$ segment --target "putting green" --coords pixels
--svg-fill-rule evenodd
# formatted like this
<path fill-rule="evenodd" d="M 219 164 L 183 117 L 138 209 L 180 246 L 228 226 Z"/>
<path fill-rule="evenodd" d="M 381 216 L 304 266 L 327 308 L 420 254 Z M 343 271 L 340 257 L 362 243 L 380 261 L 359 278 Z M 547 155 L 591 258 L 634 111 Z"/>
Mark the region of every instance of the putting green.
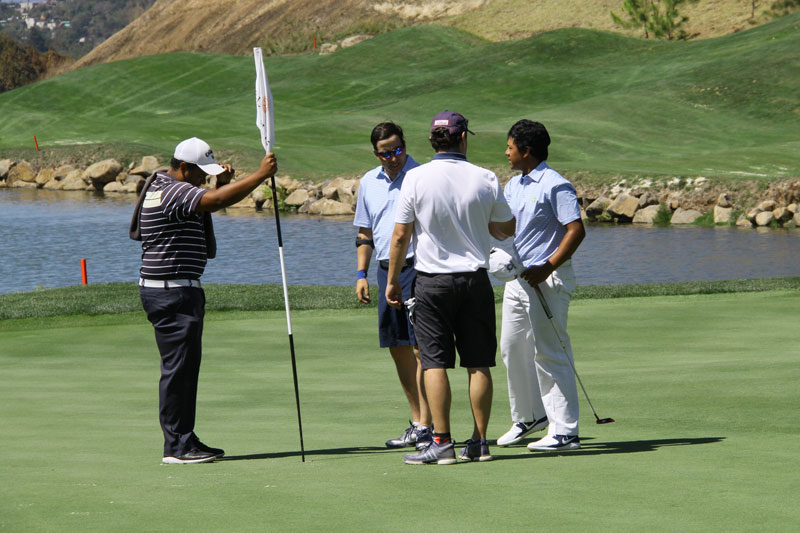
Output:
<path fill-rule="evenodd" d="M 798 476 L 794 440 L 800 369 L 795 316 L 800 300 L 798 291 L 574 301 L 570 326 L 578 368 L 600 416 L 616 418 L 615 424 L 598 426 L 581 396 L 583 449 L 558 455 L 529 453 L 524 447 L 492 448 L 495 462 L 444 466 L 404 466 L 400 452 L 384 449 L 383 441 L 400 433 L 408 415 L 389 355 L 377 349 L 374 309 L 301 311 L 293 314 L 307 462 L 301 463 L 284 313 L 278 312 L 215 312 L 208 315 L 198 406 L 197 432 L 207 443 L 227 449 L 227 460 L 205 465 L 161 465 L 157 405 L 158 358 L 150 327 L 141 313 L 3 321 L 0 355 L 0 408 L 3 482 L 0 488 L 0 529 L 77 531 L 96 530 L 364 530 L 403 531 L 419 526 L 451 529 L 522 530 L 560 528 L 599 530 L 791 530 L 800 518 L 794 503 Z M 471 430 L 463 370 L 451 371 L 454 392 L 453 433 L 462 441 Z M 489 437 L 497 438 L 510 423 L 502 362 L 495 371 L 495 399 Z"/>

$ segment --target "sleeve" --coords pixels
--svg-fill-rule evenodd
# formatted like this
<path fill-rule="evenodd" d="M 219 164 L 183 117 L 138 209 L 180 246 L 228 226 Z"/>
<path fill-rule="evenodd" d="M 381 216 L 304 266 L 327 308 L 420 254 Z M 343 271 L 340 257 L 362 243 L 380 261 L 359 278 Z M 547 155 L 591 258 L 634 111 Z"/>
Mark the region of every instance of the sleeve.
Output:
<path fill-rule="evenodd" d="M 402 185 L 396 208 L 395 221 L 397 223 L 405 224 L 416 220 L 414 195 L 415 185 L 415 173 L 410 172 L 406 176 Z"/>
<path fill-rule="evenodd" d="M 553 188 L 550 195 L 550 203 L 554 213 L 561 224 L 565 225 L 576 220 L 580 219 L 580 209 L 575 188 L 570 182 L 562 182 Z"/>
<path fill-rule="evenodd" d="M 165 215 L 172 221 L 182 221 L 195 214 L 201 198 L 208 190 L 199 188 L 185 182 L 176 182 L 168 187 L 164 193 L 164 199 L 162 203 Z"/>
<path fill-rule="evenodd" d="M 353 223 L 353 225 L 357 227 L 372 228 L 372 222 L 366 202 L 366 188 L 364 178 L 363 176 L 358 190 L 356 208 Z"/>
<path fill-rule="evenodd" d="M 492 174 L 492 183 L 494 191 L 494 200 L 490 217 L 490 221 L 497 222 L 505 222 L 510 220 L 513 218 L 513 214 L 503 193 L 500 188 L 499 182 L 494 174 Z"/>

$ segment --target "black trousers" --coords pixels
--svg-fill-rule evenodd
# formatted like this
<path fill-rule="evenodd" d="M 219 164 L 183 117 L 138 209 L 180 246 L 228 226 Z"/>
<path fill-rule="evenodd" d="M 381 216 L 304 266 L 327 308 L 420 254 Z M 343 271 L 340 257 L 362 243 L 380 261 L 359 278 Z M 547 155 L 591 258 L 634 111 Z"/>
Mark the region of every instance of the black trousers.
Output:
<path fill-rule="evenodd" d="M 156 342 L 161 356 L 161 376 L 159 386 L 159 418 L 164 436 L 164 456 L 180 456 L 194 448 L 197 438 L 194 433 L 198 377 L 202 354 L 202 336 L 205 307 L 205 296 L 202 288 L 182 287 L 165 289 L 140 287 L 140 297 L 148 319 L 154 326 Z"/>

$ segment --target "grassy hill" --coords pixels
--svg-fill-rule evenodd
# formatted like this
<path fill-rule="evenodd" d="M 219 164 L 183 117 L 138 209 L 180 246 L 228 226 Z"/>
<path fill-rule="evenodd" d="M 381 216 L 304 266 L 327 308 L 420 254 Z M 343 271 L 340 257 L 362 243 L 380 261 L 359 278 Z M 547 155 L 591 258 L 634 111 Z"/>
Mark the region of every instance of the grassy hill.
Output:
<path fill-rule="evenodd" d="M 470 159 L 501 170 L 506 130 L 519 117 L 541 120 L 553 134 L 550 162 L 562 170 L 600 175 L 702 175 L 712 177 L 780 178 L 800 175 L 800 96 L 796 89 L 800 80 L 800 13 L 751 30 L 719 38 L 685 42 L 651 42 L 593 30 L 564 29 L 516 41 L 488 42 L 453 28 L 418 26 L 387 33 L 329 56 L 285 56 L 266 59 L 276 105 L 277 151 L 283 173 L 305 178 L 359 173 L 374 163 L 368 144 L 369 129 L 379 120 L 394 119 L 405 127 L 411 152 L 426 161 L 432 151 L 426 141 L 429 119 L 443 107 L 463 111 L 478 135 L 470 140 Z M 0 156 L 38 157 L 31 147 L 34 134 L 47 154 L 69 153 L 79 147 L 105 146 L 120 154 L 154 153 L 165 157 L 179 140 L 194 135 L 207 139 L 219 153 L 251 168 L 261 155 L 253 110 L 254 69 L 251 57 L 174 53 L 133 59 L 89 67 L 0 95 Z"/>

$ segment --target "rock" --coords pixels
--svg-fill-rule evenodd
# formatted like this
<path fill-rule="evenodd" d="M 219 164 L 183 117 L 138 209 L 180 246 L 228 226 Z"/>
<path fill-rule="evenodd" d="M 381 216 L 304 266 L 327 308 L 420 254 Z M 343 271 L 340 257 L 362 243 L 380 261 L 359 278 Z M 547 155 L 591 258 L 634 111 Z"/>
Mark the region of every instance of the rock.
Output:
<path fill-rule="evenodd" d="M 0 181 L 5 180 L 11 168 L 15 163 L 9 159 L 0 160 Z"/>
<path fill-rule="evenodd" d="M 83 172 L 79 170 L 73 170 L 62 180 L 60 182 L 59 190 L 71 191 L 80 190 L 86 190 L 86 183 L 83 178 Z"/>
<path fill-rule="evenodd" d="M 293 191 L 284 201 L 285 205 L 293 207 L 299 207 L 306 203 L 309 198 L 309 194 L 307 190 L 300 188 Z"/>
<path fill-rule="evenodd" d="M 739 227 L 746 227 L 751 228 L 753 227 L 753 223 L 751 221 L 746 215 L 742 214 L 738 218 L 736 222 L 736 226 Z"/>
<path fill-rule="evenodd" d="M 103 189 L 103 193 L 123 193 L 127 192 L 124 185 L 118 181 L 114 181 L 105 185 Z"/>
<path fill-rule="evenodd" d="M 795 213 L 793 217 L 793 222 L 798 226 L 800 226 L 800 213 Z"/>
<path fill-rule="evenodd" d="M 772 212 L 775 219 L 781 224 L 791 220 L 794 214 L 788 208 L 784 207 L 776 207 Z"/>
<path fill-rule="evenodd" d="M 681 207 L 682 199 L 680 193 L 671 193 L 668 199 L 668 206 L 670 210 L 675 211 Z"/>
<path fill-rule="evenodd" d="M 670 222 L 674 225 L 687 224 L 691 224 L 698 218 L 703 215 L 701 212 L 693 209 L 689 209 L 677 208 L 673 214 Z"/>
<path fill-rule="evenodd" d="M 613 217 L 618 218 L 622 221 L 629 221 L 633 219 L 635 213 L 639 207 L 639 200 L 635 197 L 621 192 L 614 201 L 607 209 L 607 210 Z"/>
<path fill-rule="evenodd" d="M 308 199 L 310 200 L 306 201 L 303 205 L 298 208 L 298 213 L 300 214 L 304 214 L 308 213 L 310 207 L 314 202 L 315 200 Z"/>
<path fill-rule="evenodd" d="M 50 168 L 40 170 L 36 177 L 35 182 L 40 186 L 42 186 L 50 181 L 55 179 L 55 170 Z"/>
<path fill-rule="evenodd" d="M 228 209 L 232 209 L 247 208 L 254 209 L 256 208 L 256 204 L 252 196 L 253 195 L 249 195 L 239 202 L 228 207 Z"/>
<path fill-rule="evenodd" d="M 84 171 L 84 178 L 97 190 L 103 190 L 106 184 L 113 182 L 122 170 L 122 165 L 114 159 L 108 159 L 103 161 L 93 164 Z"/>
<path fill-rule="evenodd" d="M 70 173 L 76 170 L 72 165 L 61 165 L 55 169 L 55 178 L 59 180 L 63 180 Z"/>
<path fill-rule="evenodd" d="M 715 224 L 722 223 L 730 223 L 733 209 L 730 207 L 723 207 L 718 204 L 714 208 L 713 220 Z"/>
<path fill-rule="evenodd" d="M 758 204 L 757 208 L 762 211 L 771 211 L 777 207 L 777 203 L 773 200 L 765 200 Z"/>
<path fill-rule="evenodd" d="M 768 226 L 772 223 L 775 218 L 772 211 L 760 211 L 755 217 L 754 221 L 756 225 L 761 227 Z"/>
<path fill-rule="evenodd" d="M 324 198 L 313 203 L 309 206 L 308 213 L 315 215 L 350 215 L 354 213 L 354 211 L 351 205 L 342 203 L 337 201 L 326 198 Z"/>
<path fill-rule="evenodd" d="M 23 188 L 34 189 L 39 188 L 39 184 L 34 181 L 27 181 L 17 180 L 10 183 L 8 187 L 17 188 Z"/>
<path fill-rule="evenodd" d="M 658 199 L 655 194 L 649 191 L 646 191 L 639 196 L 639 209 L 654 205 L 658 205 L 659 203 Z"/>
<path fill-rule="evenodd" d="M 129 174 L 134 174 L 143 176 L 147 176 L 151 175 L 154 171 L 159 169 L 159 164 L 157 159 L 153 156 L 144 156 L 142 159 L 140 164 L 131 170 L 130 170 Z"/>
<path fill-rule="evenodd" d="M 357 34 L 359 35 L 354 35 L 345 39 L 341 41 L 340 45 L 342 49 L 348 48 L 366 40 L 370 38 L 370 35 L 361 34 Z"/>
<path fill-rule="evenodd" d="M 353 180 L 348 180 L 338 177 L 322 185 L 322 198 L 333 199 L 338 199 L 338 192 L 339 188 L 346 188 L 350 187 L 352 190 Z"/>
<path fill-rule="evenodd" d="M 319 55 L 327 55 L 331 54 L 337 50 L 338 49 L 338 45 L 333 43 L 325 43 L 320 46 L 320 50 Z"/>
<path fill-rule="evenodd" d="M 265 203 L 269 200 L 271 201 L 271 187 L 265 186 L 261 186 L 254 190 L 251 194 L 256 209 L 262 209 Z"/>
<path fill-rule="evenodd" d="M 601 196 L 589 205 L 586 209 L 586 213 L 590 220 L 593 220 L 600 216 L 611 204 L 612 200 L 605 196 Z"/>
<path fill-rule="evenodd" d="M 788 205 L 787 209 L 793 213 L 794 214 L 798 213 L 799 211 L 798 212 L 799 207 L 797 203 L 792 203 Z"/>
<path fill-rule="evenodd" d="M 37 175 L 36 170 L 26 161 L 20 161 L 9 170 L 6 178 L 9 185 L 11 185 L 17 181 L 28 182 L 35 183 L 35 179 Z"/>
<path fill-rule="evenodd" d="M 53 179 L 45 183 L 42 187 L 43 189 L 52 190 L 56 190 L 60 189 L 61 185 L 61 181 L 57 179 Z"/>
<path fill-rule="evenodd" d="M 721 193 L 718 198 L 717 201 L 717 205 L 724 208 L 728 208 L 732 207 L 731 199 L 729 194 L 727 192 L 725 193 Z"/>
<path fill-rule="evenodd" d="M 660 205 L 650 205 L 638 210 L 637 211 L 634 216 L 632 222 L 636 224 L 652 224 L 654 219 L 660 208 Z"/>
<path fill-rule="evenodd" d="M 757 208 L 750 208 L 745 214 L 748 219 L 752 222 L 756 221 L 755 220 L 756 215 L 761 212 L 761 210 Z"/>

